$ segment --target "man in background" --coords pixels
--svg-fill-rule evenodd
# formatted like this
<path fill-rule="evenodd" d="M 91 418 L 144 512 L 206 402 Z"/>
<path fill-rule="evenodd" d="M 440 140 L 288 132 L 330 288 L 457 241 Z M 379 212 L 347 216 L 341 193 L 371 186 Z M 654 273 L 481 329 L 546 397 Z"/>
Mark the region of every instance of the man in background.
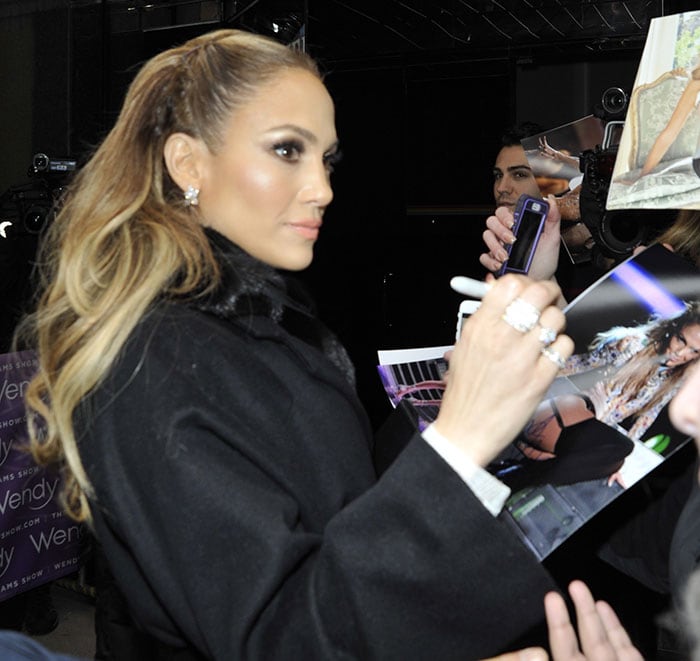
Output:
<path fill-rule="evenodd" d="M 507 206 L 512 212 L 520 195 L 525 194 L 540 198 L 542 194 L 538 184 L 521 143 L 523 139 L 544 131 L 541 126 L 531 122 L 524 122 L 507 129 L 501 137 L 501 148 L 497 154 L 493 168 L 493 190 L 496 206 Z"/>
<path fill-rule="evenodd" d="M 556 279 L 567 301 L 571 301 L 605 273 L 610 264 L 594 264 L 589 260 L 575 263 L 571 256 L 571 250 L 576 250 L 593 238 L 579 217 L 578 204 L 578 189 L 555 198 L 559 213 L 554 220 L 551 214 L 540 239 L 541 243 L 556 243 L 560 250 L 544 250 L 550 258 L 546 264 L 536 264 L 535 269 L 543 268 L 543 273 L 534 272 L 530 275 L 535 278 L 550 277 L 556 270 Z M 493 193 L 496 207 L 505 207 L 512 213 L 519 197 L 523 194 L 538 198 L 545 197 L 551 190 L 543 190 L 542 186 L 547 187 L 547 181 L 536 177 L 529 162 L 521 140 L 544 132 L 543 128 L 537 123 L 527 121 L 515 125 L 505 130 L 501 137 L 501 147 L 497 154 L 493 168 Z M 512 235 L 499 241 L 494 233 L 486 231 L 484 240 L 490 252 L 482 255 L 480 259 L 481 264 L 494 273 L 508 256 L 504 244 Z M 493 229 L 489 224 L 490 218 L 486 228 Z"/>

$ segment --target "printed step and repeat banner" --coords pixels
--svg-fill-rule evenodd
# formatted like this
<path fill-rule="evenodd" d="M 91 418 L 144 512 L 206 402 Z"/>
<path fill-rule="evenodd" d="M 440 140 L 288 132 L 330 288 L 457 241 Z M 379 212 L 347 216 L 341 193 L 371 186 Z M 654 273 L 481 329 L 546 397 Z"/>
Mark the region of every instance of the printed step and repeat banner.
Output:
<path fill-rule="evenodd" d="M 85 533 L 85 528 L 62 513 L 57 497 L 61 489 L 61 480 L 59 476 L 36 465 L 27 449 L 28 437 L 24 399 L 24 392 L 37 366 L 35 355 L 31 350 L 0 355 L 0 601 L 78 570 L 81 562 L 81 541 Z"/>

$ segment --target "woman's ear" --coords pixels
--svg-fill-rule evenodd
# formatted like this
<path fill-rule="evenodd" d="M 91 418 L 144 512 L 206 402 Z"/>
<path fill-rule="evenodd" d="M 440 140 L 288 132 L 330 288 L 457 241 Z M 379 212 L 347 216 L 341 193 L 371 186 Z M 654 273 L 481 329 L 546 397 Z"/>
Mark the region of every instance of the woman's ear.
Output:
<path fill-rule="evenodd" d="M 167 138 L 164 148 L 164 161 L 169 174 L 172 179 L 183 192 L 190 187 L 200 189 L 205 169 L 204 159 L 207 152 L 205 145 L 199 140 L 184 133 L 174 133 Z"/>

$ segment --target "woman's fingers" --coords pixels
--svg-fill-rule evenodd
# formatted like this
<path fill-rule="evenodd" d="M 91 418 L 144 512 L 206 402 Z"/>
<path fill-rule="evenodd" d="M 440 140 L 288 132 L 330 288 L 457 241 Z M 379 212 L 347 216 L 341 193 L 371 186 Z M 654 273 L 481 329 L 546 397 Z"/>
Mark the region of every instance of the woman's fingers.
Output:
<path fill-rule="evenodd" d="M 542 648 L 525 648 L 520 650 L 503 654 L 496 657 L 492 657 L 488 659 L 484 659 L 481 661 L 548 661 L 549 657 L 546 651 Z"/>
<path fill-rule="evenodd" d="M 553 304 L 559 294 L 559 288 L 553 282 L 534 282 L 521 276 L 508 275 L 495 281 L 483 299 L 480 307 L 464 324 L 460 340 L 456 344 L 450 362 L 450 377 L 436 425 L 439 432 L 459 446 L 481 465 L 486 465 L 508 444 L 523 427 L 573 347 L 570 338 L 561 334 L 565 324 L 564 315 Z"/>
<path fill-rule="evenodd" d="M 514 242 L 515 238 L 511 230 L 513 223 L 513 216 L 509 209 L 502 207 L 497 209 L 494 215 L 488 217 L 486 223 L 487 228 L 482 235 L 483 240 L 489 252 L 481 254 L 479 259 L 482 266 L 493 272 L 497 271 L 508 256 L 505 246 Z"/>

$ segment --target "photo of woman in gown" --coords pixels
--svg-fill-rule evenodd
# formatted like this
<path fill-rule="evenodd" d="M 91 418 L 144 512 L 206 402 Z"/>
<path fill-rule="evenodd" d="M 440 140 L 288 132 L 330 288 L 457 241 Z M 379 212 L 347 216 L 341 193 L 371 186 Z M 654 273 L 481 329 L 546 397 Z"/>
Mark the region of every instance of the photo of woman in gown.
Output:
<path fill-rule="evenodd" d="M 700 65 L 697 65 L 690 73 L 688 82 L 678 101 L 674 110 L 666 126 L 657 137 L 643 165 L 640 176 L 646 176 L 659 164 L 675 139 L 676 139 L 692 112 L 697 112 L 700 95 Z M 693 168 L 700 177 L 700 160 L 697 153 L 693 159 Z"/>
<path fill-rule="evenodd" d="M 700 100 L 700 64 L 697 64 L 688 74 L 685 69 L 678 69 L 666 74 L 679 78 L 688 78 L 687 82 L 666 124 L 654 141 L 648 153 L 640 170 L 626 173 L 616 178 L 614 182 L 629 185 L 650 174 L 657 168 L 688 121 L 698 110 L 698 104 Z M 697 148 L 692 160 L 692 166 L 696 175 L 700 176 L 700 155 Z"/>

